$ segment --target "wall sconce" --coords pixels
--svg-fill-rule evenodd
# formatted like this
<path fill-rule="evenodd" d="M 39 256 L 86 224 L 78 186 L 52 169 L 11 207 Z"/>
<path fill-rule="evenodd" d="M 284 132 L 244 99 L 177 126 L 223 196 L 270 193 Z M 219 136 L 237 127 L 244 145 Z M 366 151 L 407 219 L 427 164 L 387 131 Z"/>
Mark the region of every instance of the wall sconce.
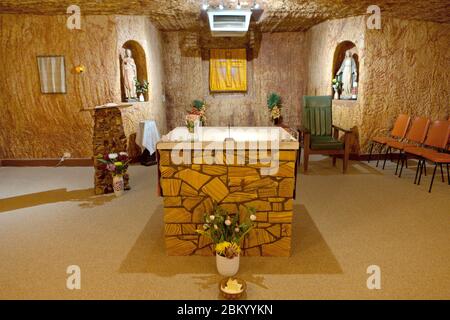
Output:
<path fill-rule="evenodd" d="M 81 74 L 85 72 L 85 68 L 86 69 L 84 65 L 80 65 L 75 67 L 75 71 L 77 74 Z"/>

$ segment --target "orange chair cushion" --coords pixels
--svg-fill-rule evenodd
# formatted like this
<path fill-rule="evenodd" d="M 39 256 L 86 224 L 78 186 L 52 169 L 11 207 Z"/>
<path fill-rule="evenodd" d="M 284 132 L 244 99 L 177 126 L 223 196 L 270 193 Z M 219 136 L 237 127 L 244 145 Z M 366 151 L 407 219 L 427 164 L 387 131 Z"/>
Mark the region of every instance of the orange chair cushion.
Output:
<path fill-rule="evenodd" d="M 400 150 L 404 150 L 404 148 L 409 147 L 415 147 L 415 145 L 402 142 L 396 141 L 388 141 L 387 144 L 389 147 Z"/>
<path fill-rule="evenodd" d="M 425 153 L 427 149 L 426 149 L 422 147 L 405 147 L 404 150 L 404 152 L 415 155 L 420 156 L 421 156 L 424 151 Z"/>
<path fill-rule="evenodd" d="M 402 150 L 406 153 L 412 154 L 418 156 L 422 156 L 426 154 L 430 154 L 439 153 L 436 150 L 422 147 L 414 146 L 408 146 L 410 147 L 406 147 Z"/>
<path fill-rule="evenodd" d="M 450 163 L 450 154 L 435 152 L 431 153 L 427 153 L 423 154 L 423 157 L 426 159 L 436 163 Z"/>

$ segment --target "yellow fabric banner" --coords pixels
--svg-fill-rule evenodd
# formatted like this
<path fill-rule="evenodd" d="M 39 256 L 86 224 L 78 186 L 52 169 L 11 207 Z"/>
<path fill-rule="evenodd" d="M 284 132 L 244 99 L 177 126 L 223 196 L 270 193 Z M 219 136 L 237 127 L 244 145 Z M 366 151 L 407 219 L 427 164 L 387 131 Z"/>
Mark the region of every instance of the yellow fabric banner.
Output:
<path fill-rule="evenodd" d="M 246 49 L 210 49 L 210 91 L 221 92 L 236 92 L 247 91 L 247 64 Z"/>

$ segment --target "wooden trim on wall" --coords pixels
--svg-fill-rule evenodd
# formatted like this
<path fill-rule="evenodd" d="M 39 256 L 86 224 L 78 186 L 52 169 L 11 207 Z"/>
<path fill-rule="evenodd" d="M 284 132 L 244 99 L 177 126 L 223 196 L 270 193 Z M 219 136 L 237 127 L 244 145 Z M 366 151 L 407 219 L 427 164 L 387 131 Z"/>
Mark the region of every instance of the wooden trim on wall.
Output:
<path fill-rule="evenodd" d="M 57 166 L 61 159 L 2 159 L 0 162 L 0 166 L 9 167 L 53 167 Z M 66 159 L 58 165 L 64 167 L 88 167 L 93 166 L 93 158 L 74 158 L 72 159 Z"/>

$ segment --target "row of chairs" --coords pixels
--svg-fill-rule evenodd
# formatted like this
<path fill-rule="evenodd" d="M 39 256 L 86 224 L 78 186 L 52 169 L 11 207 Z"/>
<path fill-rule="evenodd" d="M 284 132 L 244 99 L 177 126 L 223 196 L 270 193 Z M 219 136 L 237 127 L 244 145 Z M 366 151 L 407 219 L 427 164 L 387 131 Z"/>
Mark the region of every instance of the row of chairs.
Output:
<path fill-rule="evenodd" d="M 397 150 L 399 155 L 395 172 L 397 174 L 400 163 L 401 165 L 399 176 L 400 178 L 404 167 L 407 163 L 408 158 L 417 158 L 419 161 L 416 169 L 415 184 L 420 184 L 422 173 L 426 174 L 426 161 L 432 162 L 435 165 L 429 191 L 431 192 L 437 168 L 439 165 L 441 172 L 442 181 L 445 182 L 443 172 L 443 165 L 446 165 L 448 183 L 450 186 L 450 176 L 449 172 L 450 156 L 449 152 L 450 138 L 450 120 L 442 120 L 430 121 L 430 119 L 423 117 L 416 117 L 413 119 L 408 115 L 402 114 L 399 115 L 389 136 L 385 137 L 373 137 L 371 143 L 369 157 L 368 161 L 370 162 L 374 147 L 378 146 L 380 154 L 385 148 L 383 167 L 384 168 L 389 154 L 392 162 L 393 151 Z M 378 158 L 377 165 L 380 163 Z"/>

